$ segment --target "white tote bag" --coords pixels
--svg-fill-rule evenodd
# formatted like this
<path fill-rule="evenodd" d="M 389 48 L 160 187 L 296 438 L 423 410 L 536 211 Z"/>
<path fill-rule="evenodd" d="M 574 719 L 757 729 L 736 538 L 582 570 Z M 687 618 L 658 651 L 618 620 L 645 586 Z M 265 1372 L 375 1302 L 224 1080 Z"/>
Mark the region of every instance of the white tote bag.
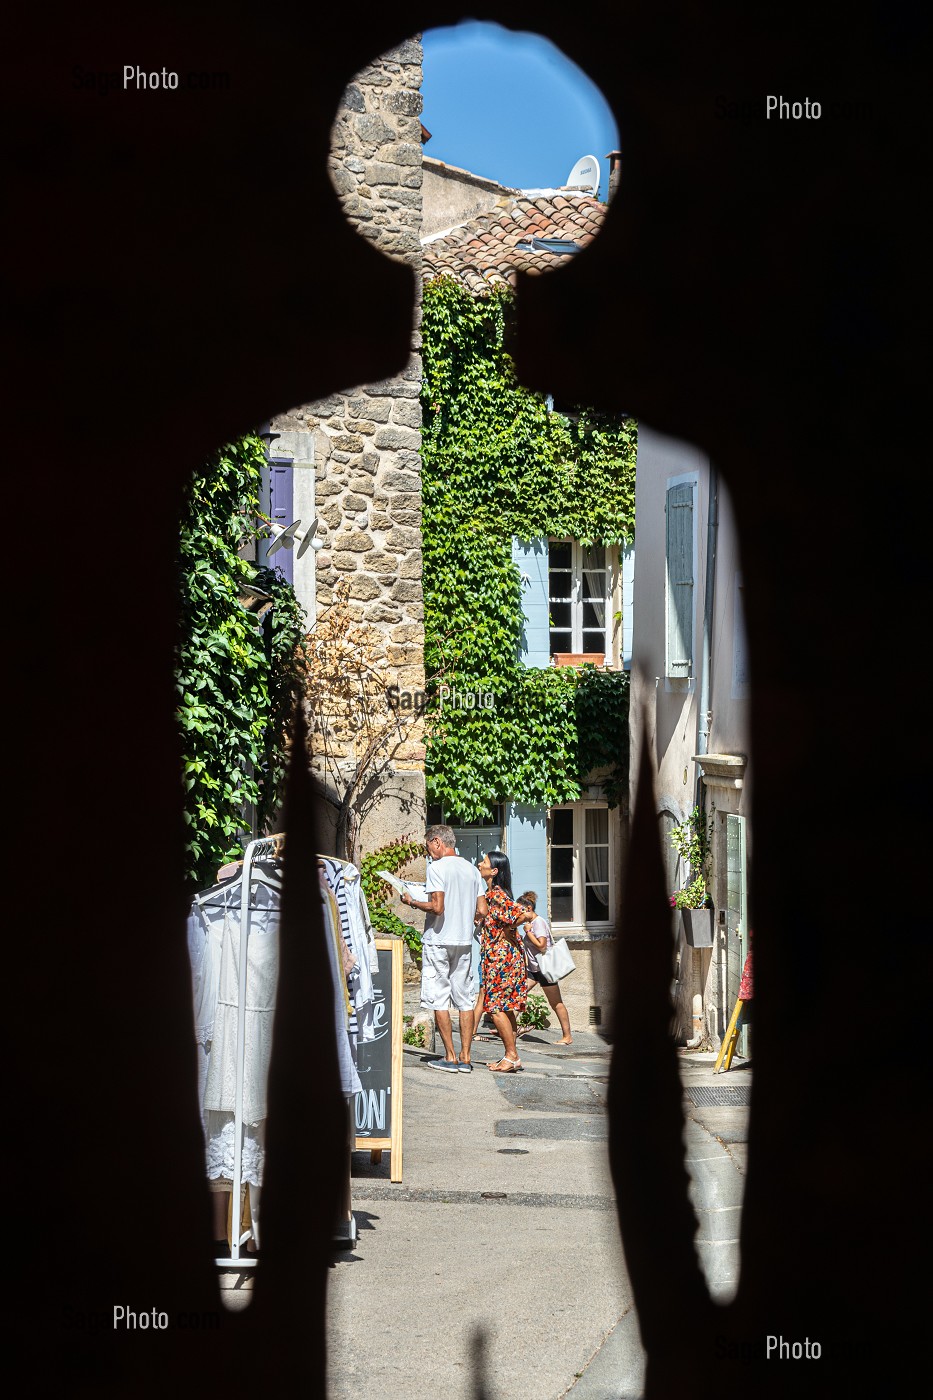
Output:
<path fill-rule="evenodd" d="M 577 969 L 565 939 L 560 938 L 553 941 L 553 946 L 544 951 L 536 954 L 539 971 L 543 979 L 548 983 L 553 985 Z"/>

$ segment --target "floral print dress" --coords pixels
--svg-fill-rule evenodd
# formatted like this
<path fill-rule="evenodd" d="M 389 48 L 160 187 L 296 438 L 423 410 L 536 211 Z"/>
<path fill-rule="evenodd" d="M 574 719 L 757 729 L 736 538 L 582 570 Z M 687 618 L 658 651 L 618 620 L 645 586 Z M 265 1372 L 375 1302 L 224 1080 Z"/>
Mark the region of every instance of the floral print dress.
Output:
<path fill-rule="evenodd" d="M 494 886 L 487 891 L 488 913 L 481 928 L 482 977 L 486 1011 L 503 1011 L 522 1012 L 526 1005 L 526 966 L 523 951 L 507 938 L 506 934 L 515 934 L 517 919 L 527 912 L 509 898 L 502 890 Z"/>

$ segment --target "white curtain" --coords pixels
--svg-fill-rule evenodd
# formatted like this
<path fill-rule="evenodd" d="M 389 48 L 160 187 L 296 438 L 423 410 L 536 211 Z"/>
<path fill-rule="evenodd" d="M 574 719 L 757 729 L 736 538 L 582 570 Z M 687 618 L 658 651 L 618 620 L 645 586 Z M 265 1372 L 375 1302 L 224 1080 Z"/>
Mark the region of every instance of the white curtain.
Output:
<path fill-rule="evenodd" d="M 582 573 L 585 585 L 583 589 L 583 601 L 591 603 L 594 609 L 598 625 L 604 628 L 606 619 L 606 602 L 607 584 L 605 550 L 600 548 L 582 550 Z"/>
<path fill-rule="evenodd" d="M 587 808 L 584 812 L 585 825 L 584 842 L 585 881 L 589 885 L 594 886 L 593 894 L 608 910 L 609 896 L 609 818 L 608 808 Z"/>

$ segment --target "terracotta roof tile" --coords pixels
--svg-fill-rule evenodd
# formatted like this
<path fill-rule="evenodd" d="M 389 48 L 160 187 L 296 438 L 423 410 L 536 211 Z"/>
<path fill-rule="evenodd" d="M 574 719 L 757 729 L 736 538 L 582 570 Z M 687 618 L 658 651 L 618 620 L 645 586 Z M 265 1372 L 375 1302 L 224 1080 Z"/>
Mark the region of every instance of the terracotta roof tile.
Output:
<path fill-rule="evenodd" d="M 606 206 L 591 195 L 581 194 L 570 195 L 556 194 L 513 198 L 505 208 L 481 215 L 450 231 L 442 237 L 433 237 L 423 244 L 423 275 L 425 280 L 442 275 L 452 276 L 473 292 L 482 292 L 495 285 L 514 285 L 518 271 L 535 274 L 554 270 L 568 261 L 574 254 L 522 248 L 515 246 L 531 239 L 565 239 L 584 246 L 596 236 L 605 216 Z"/>

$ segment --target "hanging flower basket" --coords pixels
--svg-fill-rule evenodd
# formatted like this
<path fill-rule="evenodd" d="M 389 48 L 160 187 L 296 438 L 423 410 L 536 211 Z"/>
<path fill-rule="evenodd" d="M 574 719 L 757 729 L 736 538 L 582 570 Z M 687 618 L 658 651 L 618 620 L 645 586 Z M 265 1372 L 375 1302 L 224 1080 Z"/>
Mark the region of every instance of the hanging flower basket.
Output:
<path fill-rule="evenodd" d="M 713 922 L 714 910 L 710 907 L 703 908 L 684 908 L 680 910 L 685 939 L 688 945 L 695 948 L 713 947 Z"/>

